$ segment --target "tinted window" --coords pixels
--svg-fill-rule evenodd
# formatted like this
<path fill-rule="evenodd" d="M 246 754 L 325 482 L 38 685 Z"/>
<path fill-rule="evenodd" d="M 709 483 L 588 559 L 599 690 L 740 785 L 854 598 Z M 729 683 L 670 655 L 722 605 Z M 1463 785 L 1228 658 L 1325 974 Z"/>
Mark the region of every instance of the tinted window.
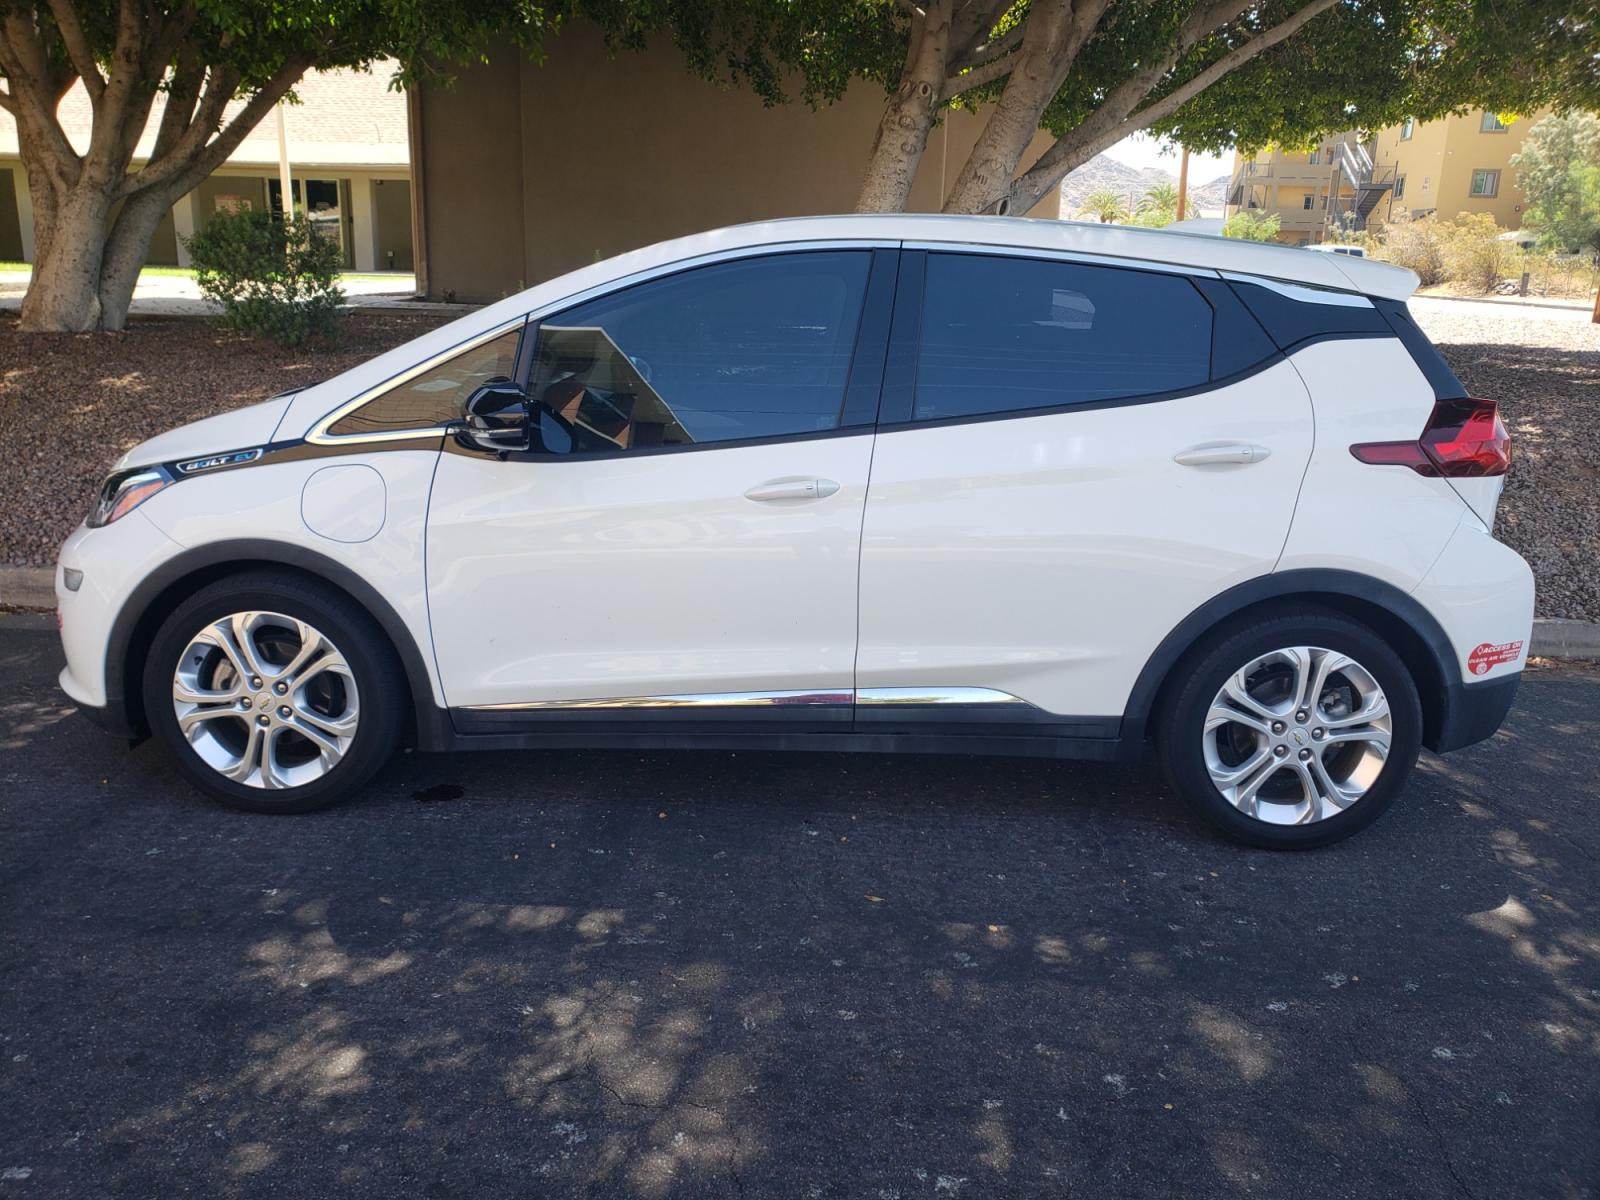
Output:
<path fill-rule="evenodd" d="M 547 451 L 594 453 L 826 431 L 838 426 L 869 267 L 869 252 L 800 252 L 717 264 L 642 284 L 566 310 L 542 322 L 530 395 L 539 406 Z"/>
<path fill-rule="evenodd" d="M 914 413 L 921 420 L 1067 405 L 1172 391 L 1202 385 L 1209 380 L 1213 316 L 1209 304 L 1185 276 L 1034 259 L 935 254 L 928 258 Z"/>
<path fill-rule="evenodd" d="M 395 386 L 332 424 L 328 432 L 335 435 L 379 433 L 432 428 L 460 418 L 465 399 L 483 383 L 511 378 L 521 331 L 520 327 L 468 349 Z"/>
<path fill-rule="evenodd" d="M 1304 285 L 1255 283 L 1233 278 L 1231 288 L 1258 319 L 1280 349 L 1288 350 L 1308 339 L 1330 336 L 1386 336 L 1392 331 L 1367 297 Z"/>

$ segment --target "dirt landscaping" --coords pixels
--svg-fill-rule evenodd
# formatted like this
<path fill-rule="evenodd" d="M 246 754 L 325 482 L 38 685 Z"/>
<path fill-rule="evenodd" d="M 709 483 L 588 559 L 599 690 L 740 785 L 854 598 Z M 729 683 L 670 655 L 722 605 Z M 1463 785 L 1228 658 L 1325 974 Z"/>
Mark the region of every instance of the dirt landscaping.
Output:
<path fill-rule="evenodd" d="M 0 564 L 51 565 L 60 542 L 80 520 L 107 468 L 125 449 L 165 429 L 317 381 L 442 323 L 441 316 L 359 313 L 352 315 L 347 343 L 333 351 L 290 351 L 220 332 L 204 320 L 170 319 L 137 323 L 126 334 L 20 335 L 12 315 L 0 315 L 0 436 L 11 450 L 8 486 L 0 496 Z M 1414 311 L 1473 394 L 1498 400 L 1515 440 L 1516 461 L 1501 506 L 1497 534 L 1530 560 L 1538 580 L 1540 616 L 1600 620 L 1600 474 L 1594 459 L 1600 444 L 1600 328 L 1550 310 L 1420 300 Z"/>

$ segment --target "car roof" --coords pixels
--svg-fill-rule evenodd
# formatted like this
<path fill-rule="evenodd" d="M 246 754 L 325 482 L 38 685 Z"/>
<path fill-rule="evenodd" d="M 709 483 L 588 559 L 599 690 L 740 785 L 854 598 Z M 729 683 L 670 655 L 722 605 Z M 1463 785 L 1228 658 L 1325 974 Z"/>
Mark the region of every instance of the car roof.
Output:
<path fill-rule="evenodd" d="M 860 243 L 942 246 L 953 248 L 1035 250 L 1126 261 L 1127 265 L 1166 266 L 1269 278 L 1303 285 L 1405 300 L 1419 283 L 1411 271 L 1366 259 L 1341 255 L 1305 253 L 1302 247 L 1223 238 L 1209 234 L 1047 219 L 925 214 L 850 214 L 777 219 L 722 228 L 649 245 L 578 269 L 501 300 L 298 394 L 279 425 L 279 436 L 297 436 L 341 402 L 380 384 L 405 369 L 503 324 L 562 305 L 586 293 L 698 259 L 764 247 Z"/>

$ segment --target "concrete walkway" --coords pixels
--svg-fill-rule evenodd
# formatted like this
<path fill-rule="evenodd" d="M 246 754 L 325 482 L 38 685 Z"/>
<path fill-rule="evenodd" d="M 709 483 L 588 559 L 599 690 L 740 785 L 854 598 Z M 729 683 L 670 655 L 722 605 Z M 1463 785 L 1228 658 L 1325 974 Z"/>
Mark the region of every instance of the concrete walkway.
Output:
<path fill-rule="evenodd" d="M 217 307 L 202 298 L 194 279 L 190 276 L 142 274 L 130 309 L 131 316 L 208 316 L 217 313 Z M 442 305 L 414 300 L 416 285 L 415 277 L 409 273 L 394 272 L 347 277 L 341 281 L 350 308 L 402 308 L 408 311 L 466 312 L 470 305 Z M 0 311 L 19 311 L 30 280 L 30 273 L 25 271 L 0 271 Z"/>

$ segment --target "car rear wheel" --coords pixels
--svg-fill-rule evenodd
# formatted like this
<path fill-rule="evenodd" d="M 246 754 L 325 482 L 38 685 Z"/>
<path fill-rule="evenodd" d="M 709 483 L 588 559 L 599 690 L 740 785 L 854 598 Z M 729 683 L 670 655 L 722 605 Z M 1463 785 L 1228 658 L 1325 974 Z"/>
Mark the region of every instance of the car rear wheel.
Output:
<path fill-rule="evenodd" d="M 382 633 L 344 597 L 312 581 L 293 577 L 254 574 L 221 580 L 182 603 L 157 633 L 147 660 L 144 684 L 145 710 L 153 731 L 168 746 L 184 775 L 205 793 L 233 807 L 261 812 L 303 812 L 330 805 L 354 793 L 382 764 L 398 743 L 405 692 L 404 677 Z"/>
<path fill-rule="evenodd" d="M 1338 613 L 1302 610 L 1255 619 L 1220 633 L 1186 662 L 1180 682 L 1162 711 L 1157 737 L 1165 768 L 1176 789 L 1204 819 L 1233 839 L 1256 846 L 1285 849 L 1313 848 L 1346 838 L 1372 822 L 1394 801 L 1413 769 L 1420 747 L 1422 715 L 1416 687 L 1401 657 L 1372 630 Z"/>

